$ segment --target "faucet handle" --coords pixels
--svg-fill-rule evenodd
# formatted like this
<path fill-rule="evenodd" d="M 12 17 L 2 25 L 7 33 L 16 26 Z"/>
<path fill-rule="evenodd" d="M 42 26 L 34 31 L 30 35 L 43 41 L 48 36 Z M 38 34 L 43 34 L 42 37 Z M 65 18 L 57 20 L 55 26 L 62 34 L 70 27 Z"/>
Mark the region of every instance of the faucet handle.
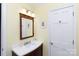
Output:
<path fill-rule="evenodd" d="M 34 40 L 37 40 L 35 37 Z"/>
<path fill-rule="evenodd" d="M 29 42 L 25 42 L 24 45 L 28 44 L 32 41 L 27 41 Z"/>

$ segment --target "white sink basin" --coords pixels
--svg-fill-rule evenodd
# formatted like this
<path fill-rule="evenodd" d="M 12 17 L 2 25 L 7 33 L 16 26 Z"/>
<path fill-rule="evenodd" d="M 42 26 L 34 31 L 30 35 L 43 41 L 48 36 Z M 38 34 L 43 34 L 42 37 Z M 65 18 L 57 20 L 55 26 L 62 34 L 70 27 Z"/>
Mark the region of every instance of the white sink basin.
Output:
<path fill-rule="evenodd" d="M 31 52 L 40 46 L 43 42 L 44 41 L 35 40 L 33 41 L 32 41 L 29 43 L 22 46 L 19 46 L 19 45 L 15 47 L 12 48 L 12 52 L 13 50 L 16 54 L 21 56 L 27 54 Z"/>

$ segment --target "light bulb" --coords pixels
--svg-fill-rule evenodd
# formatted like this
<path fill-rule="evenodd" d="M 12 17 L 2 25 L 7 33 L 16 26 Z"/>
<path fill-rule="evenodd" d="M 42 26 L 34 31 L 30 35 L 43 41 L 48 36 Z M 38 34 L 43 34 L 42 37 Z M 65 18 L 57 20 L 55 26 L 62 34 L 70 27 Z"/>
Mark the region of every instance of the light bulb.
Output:
<path fill-rule="evenodd" d="M 22 9 L 21 8 L 20 13 L 26 14 L 26 9 Z"/>
<path fill-rule="evenodd" d="M 28 14 L 30 17 L 31 15 L 31 11 L 28 11 L 27 15 Z"/>

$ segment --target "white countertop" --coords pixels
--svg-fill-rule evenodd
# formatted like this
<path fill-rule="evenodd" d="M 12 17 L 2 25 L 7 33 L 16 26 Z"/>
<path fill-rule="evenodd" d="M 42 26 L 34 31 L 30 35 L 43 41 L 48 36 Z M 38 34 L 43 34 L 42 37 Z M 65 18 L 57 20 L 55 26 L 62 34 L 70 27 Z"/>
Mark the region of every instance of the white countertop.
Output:
<path fill-rule="evenodd" d="M 15 47 L 11 48 L 13 49 L 11 50 L 19 56 L 22 56 L 31 52 L 39 47 L 39 46 L 44 42 L 39 40 L 35 40 L 33 41 L 32 41 L 29 43 L 23 46 L 19 46 L 19 45 Z"/>

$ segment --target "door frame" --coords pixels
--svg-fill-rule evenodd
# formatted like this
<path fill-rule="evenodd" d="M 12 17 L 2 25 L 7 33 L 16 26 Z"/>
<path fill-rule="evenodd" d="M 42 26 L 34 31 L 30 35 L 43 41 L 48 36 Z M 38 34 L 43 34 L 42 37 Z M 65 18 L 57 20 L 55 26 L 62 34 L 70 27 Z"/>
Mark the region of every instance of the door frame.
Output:
<path fill-rule="evenodd" d="M 1 14 L 2 14 L 1 17 L 2 21 L 1 22 L 1 56 L 6 56 L 6 52 L 7 48 L 6 49 L 7 41 L 6 42 L 7 39 L 7 35 L 6 37 L 7 33 L 7 31 L 6 31 L 7 29 L 6 26 L 7 28 L 6 24 L 7 26 L 6 21 L 7 12 L 6 3 L 2 3 L 1 6 L 1 11 L 2 9 Z"/>
<path fill-rule="evenodd" d="M 49 13 L 48 13 L 48 20 L 51 12 L 58 11 L 58 10 L 65 9 L 65 8 L 70 8 L 71 7 L 73 8 L 74 16 L 73 17 L 74 17 L 74 41 L 75 41 L 75 44 L 74 45 L 75 45 L 75 48 L 74 49 L 75 49 L 75 53 L 74 54 L 76 55 L 76 44 L 77 42 L 76 42 L 76 29 L 77 27 L 76 27 L 76 16 L 75 16 L 75 8 L 74 5 L 69 5 L 65 7 L 59 8 L 58 9 L 55 9 L 54 10 L 53 9 L 49 11 Z M 51 40 L 48 35 L 48 55 L 51 56 L 51 45 L 50 44 L 51 43 Z M 48 26 L 50 26 L 48 25 Z M 49 27 L 48 27 L 49 28 Z M 48 30 L 49 31 L 49 30 Z M 49 34 L 48 34 L 49 35 Z"/>
<path fill-rule="evenodd" d="M 1 55 L 1 2 L 0 4 L 0 57 Z"/>

